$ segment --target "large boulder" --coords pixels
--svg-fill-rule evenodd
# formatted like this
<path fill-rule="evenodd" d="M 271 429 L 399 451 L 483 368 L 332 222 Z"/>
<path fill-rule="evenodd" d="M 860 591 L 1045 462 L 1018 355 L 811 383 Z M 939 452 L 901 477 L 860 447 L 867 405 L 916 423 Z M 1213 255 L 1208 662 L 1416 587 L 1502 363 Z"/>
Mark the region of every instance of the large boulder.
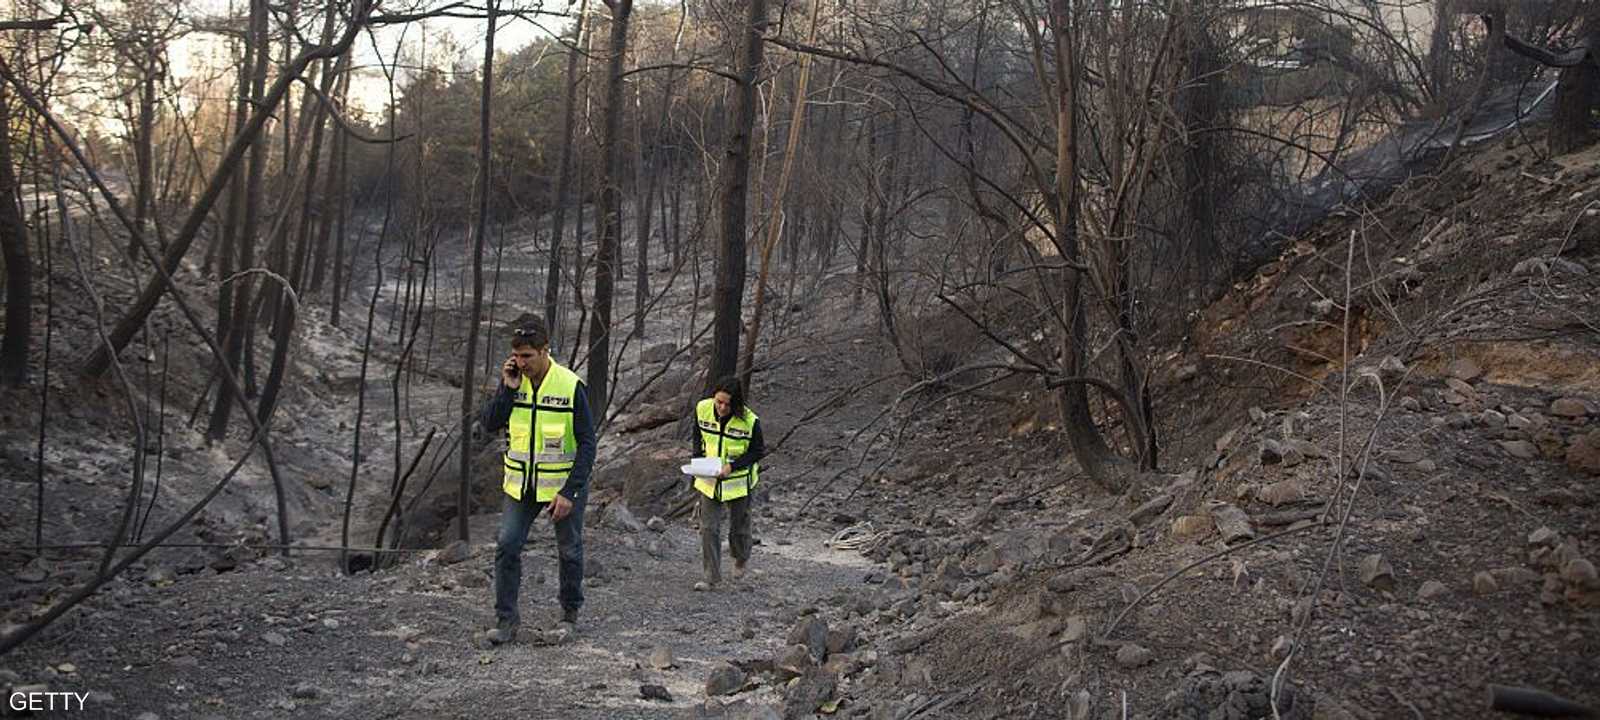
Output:
<path fill-rule="evenodd" d="M 597 483 L 604 487 L 614 487 L 620 484 L 623 496 L 628 508 L 635 517 L 671 517 L 673 511 L 684 505 L 691 492 L 688 479 L 678 468 L 686 462 L 690 453 L 686 443 L 680 444 L 659 443 L 641 449 L 607 467 L 605 471 L 597 474 Z"/>

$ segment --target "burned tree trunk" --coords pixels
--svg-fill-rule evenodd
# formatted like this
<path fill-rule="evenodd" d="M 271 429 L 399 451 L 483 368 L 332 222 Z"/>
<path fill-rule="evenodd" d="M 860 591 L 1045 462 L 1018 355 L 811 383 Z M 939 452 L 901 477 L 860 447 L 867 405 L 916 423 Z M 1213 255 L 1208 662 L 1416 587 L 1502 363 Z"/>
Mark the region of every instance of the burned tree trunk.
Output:
<path fill-rule="evenodd" d="M 467 438 L 471 437 L 478 392 L 475 377 L 476 352 L 484 294 L 483 257 L 489 215 L 492 209 L 490 188 L 492 152 L 491 125 L 493 106 L 495 35 L 498 18 L 498 2 L 489 2 L 487 15 L 482 83 L 480 100 L 479 161 L 477 180 L 477 204 L 473 248 L 472 275 L 473 286 L 465 357 L 463 366 L 461 432 L 462 441 L 459 453 L 459 484 L 457 490 L 457 538 L 462 541 L 470 540 L 468 520 L 470 515 L 471 452 Z"/>
<path fill-rule="evenodd" d="M 1528 43 L 1510 34 L 1504 36 L 1505 45 L 1514 52 L 1549 67 L 1560 68 L 1556 91 L 1555 107 L 1547 138 L 1550 152 L 1557 154 L 1569 153 L 1595 142 L 1594 118 L 1600 111 L 1600 8 L 1588 10 L 1583 22 L 1584 32 L 1582 41 L 1574 48 L 1564 51 L 1557 51 Z M 1495 23 L 1501 18 L 1484 14 L 1483 18 L 1493 36 Z"/>
<path fill-rule="evenodd" d="M 756 346 L 759 340 L 766 299 L 772 251 L 780 239 L 783 230 L 785 201 L 802 135 L 807 103 L 807 94 L 812 56 L 807 54 L 801 56 L 785 152 L 769 218 L 766 239 L 760 250 L 760 260 L 754 296 L 754 306 L 740 364 L 740 380 L 748 387 L 754 370 Z M 821 3 L 813 5 L 807 43 L 815 42 Z"/>
<path fill-rule="evenodd" d="M 1084 273 L 1068 268 L 1060 271 L 1060 298 L 1065 324 L 1062 340 L 1062 372 L 1066 377 L 1061 380 L 1058 400 L 1066 433 L 1074 456 L 1085 473 L 1107 490 L 1118 491 L 1122 485 L 1118 466 L 1124 464 L 1109 447 L 1094 420 L 1088 402 L 1088 383 L 1082 379 L 1088 369 L 1087 304 L 1084 300 Z M 1079 70 L 1071 8 L 1068 0 L 1051 0 L 1050 23 L 1053 29 L 1056 55 L 1054 70 L 1056 88 L 1056 183 L 1052 210 L 1063 259 L 1075 265 L 1082 261 L 1078 228 L 1082 204 L 1077 172 L 1078 147 L 1076 140 Z"/>
<path fill-rule="evenodd" d="M 558 177 L 554 191 L 551 245 L 545 289 L 545 320 L 553 338 L 559 337 L 559 327 L 557 323 L 557 307 L 560 295 L 562 252 L 562 238 L 565 227 L 566 200 L 573 175 L 573 158 L 575 150 L 575 111 L 577 102 L 578 62 L 587 8 L 587 0 L 583 1 L 574 25 L 571 46 L 568 50 L 567 67 L 565 75 L 565 97 L 562 141 L 558 162 Z M 579 210 L 581 216 L 581 192 Z"/>
<path fill-rule="evenodd" d="M 12 162 L 10 127 L 11 121 L 5 84 L 0 83 L 0 249 L 6 266 L 6 305 L 4 339 L 0 343 L 0 385 L 18 386 L 25 381 L 31 335 L 33 266 L 29 253 L 26 229 L 17 200 L 17 181 Z"/>
<path fill-rule="evenodd" d="M 135 223 L 139 233 L 143 234 L 153 210 L 154 184 L 154 124 L 156 97 L 156 59 L 147 55 L 140 70 L 142 74 L 138 96 L 138 115 L 137 136 L 134 143 L 137 178 L 134 201 Z M 138 260 L 136 241 L 130 240 L 128 254 L 131 259 Z"/>
<path fill-rule="evenodd" d="M 1592 29 L 1586 34 L 1580 50 L 1585 52 L 1583 60 L 1562 70 L 1559 77 L 1555 95 L 1555 105 L 1548 138 L 1550 152 L 1560 154 L 1572 152 L 1592 144 L 1596 139 L 1594 124 L 1596 111 L 1600 109 L 1600 65 L 1597 65 L 1596 50 L 1600 50 L 1600 26 L 1591 25 Z"/>
<path fill-rule="evenodd" d="M 236 196 L 239 202 L 236 218 L 239 222 L 235 239 L 237 268 L 242 270 L 251 266 L 254 261 L 261 197 L 261 179 L 266 160 L 264 141 L 253 141 L 249 147 L 248 167 Z M 223 373 L 237 373 L 247 358 L 246 351 L 254 329 L 254 315 L 251 311 L 253 280 L 242 275 L 235 283 L 233 305 L 228 313 L 229 331 L 225 339 L 226 365 L 218 370 Z M 240 96 L 249 98 L 250 107 L 260 108 L 264 95 L 268 53 L 268 24 L 266 4 L 258 1 L 251 3 L 250 30 L 245 54 L 249 60 L 250 74 L 241 76 L 241 83 L 248 79 L 248 86 L 240 85 Z M 206 436 L 211 443 L 225 438 L 235 401 L 225 394 L 219 393 L 211 414 Z M 246 132 L 246 122 L 241 122 L 238 129 L 241 135 Z M 240 115 L 248 111 L 241 100 Z M 247 389 L 254 384 L 246 381 Z"/>
<path fill-rule="evenodd" d="M 591 317 L 590 344 L 586 382 L 590 407 L 600 418 L 605 416 L 609 389 L 611 322 L 615 278 L 621 231 L 621 161 L 622 70 L 627 47 L 627 35 L 633 0 L 605 0 L 612 13 L 604 114 L 602 120 L 602 137 L 601 180 L 596 222 L 598 233 L 595 266 L 593 313 Z"/>
<path fill-rule="evenodd" d="M 738 62 L 739 83 L 734 95 L 733 121 L 722 170 L 721 209 L 721 237 L 714 296 L 713 351 L 708 382 L 736 373 L 740 340 L 742 299 L 746 277 L 746 220 L 751 138 L 758 109 L 755 91 L 755 79 L 763 59 L 763 34 L 767 20 L 765 0 L 749 0 L 744 47 Z"/>

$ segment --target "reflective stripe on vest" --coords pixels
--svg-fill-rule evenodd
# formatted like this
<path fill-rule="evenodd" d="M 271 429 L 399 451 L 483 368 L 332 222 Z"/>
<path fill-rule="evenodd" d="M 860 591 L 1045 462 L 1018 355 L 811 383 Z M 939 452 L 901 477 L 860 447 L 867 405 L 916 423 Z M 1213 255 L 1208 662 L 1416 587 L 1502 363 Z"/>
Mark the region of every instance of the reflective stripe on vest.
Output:
<path fill-rule="evenodd" d="M 525 374 L 516 395 L 507 429 L 508 447 L 504 457 L 503 491 L 515 500 L 521 500 L 530 484 L 534 487 L 535 502 L 549 503 L 565 485 L 576 460 L 576 439 L 574 429 L 574 401 L 579 381 L 575 374 L 552 360 L 536 392 Z"/>
<path fill-rule="evenodd" d="M 747 451 L 758 416 L 746 406 L 742 415 L 723 421 L 716 416 L 714 398 L 706 398 L 697 403 L 696 410 L 697 427 L 701 435 L 704 457 L 720 458 L 729 463 L 740 457 Z M 694 487 L 709 498 L 726 502 L 744 497 L 757 485 L 759 476 L 758 463 L 752 463 L 748 468 L 732 472 L 725 478 L 695 477 Z"/>

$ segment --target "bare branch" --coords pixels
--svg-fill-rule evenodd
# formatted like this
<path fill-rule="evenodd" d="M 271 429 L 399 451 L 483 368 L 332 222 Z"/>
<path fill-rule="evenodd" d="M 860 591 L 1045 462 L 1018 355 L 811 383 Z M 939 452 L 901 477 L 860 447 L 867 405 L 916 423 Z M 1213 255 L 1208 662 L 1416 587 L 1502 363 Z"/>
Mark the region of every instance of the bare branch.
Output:
<path fill-rule="evenodd" d="M 742 82 L 741 78 L 732 72 L 713 67 L 703 65 L 679 63 L 665 63 L 641 67 L 623 72 L 618 78 L 621 79 L 634 74 L 663 69 L 680 69 L 705 72 L 716 75 L 735 82 Z"/>
<path fill-rule="evenodd" d="M 1592 49 L 1583 45 L 1561 52 L 1528 43 L 1510 34 L 1503 34 L 1503 41 L 1507 48 L 1520 55 L 1550 67 L 1568 68 L 1577 66 L 1589 60 Z M 1491 37 L 1497 32 L 1496 16 L 1491 13 L 1480 15 L 1488 28 Z"/>
<path fill-rule="evenodd" d="M 385 138 L 367 136 L 354 127 L 343 114 L 337 104 L 310 80 L 302 76 L 298 78 L 316 97 L 323 105 L 329 114 L 342 129 L 351 137 L 363 143 L 372 144 L 382 144 L 397 143 L 412 137 L 413 133 Z"/>
<path fill-rule="evenodd" d="M 0 21 L 0 31 L 11 31 L 16 30 L 35 31 L 52 29 L 64 21 L 63 15 L 50 18 L 31 20 L 20 20 Z"/>

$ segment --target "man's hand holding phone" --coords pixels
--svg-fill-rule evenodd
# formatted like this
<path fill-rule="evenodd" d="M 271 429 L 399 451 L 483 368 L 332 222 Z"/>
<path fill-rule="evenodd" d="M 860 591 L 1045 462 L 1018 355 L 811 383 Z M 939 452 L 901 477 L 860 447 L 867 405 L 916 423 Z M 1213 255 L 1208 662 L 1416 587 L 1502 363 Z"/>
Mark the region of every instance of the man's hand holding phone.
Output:
<path fill-rule="evenodd" d="M 520 387 L 521 381 L 521 373 L 514 356 L 507 358 L 502 368 L 502 378 L 505 385 L 512 389 L 516 389 Z"/>

